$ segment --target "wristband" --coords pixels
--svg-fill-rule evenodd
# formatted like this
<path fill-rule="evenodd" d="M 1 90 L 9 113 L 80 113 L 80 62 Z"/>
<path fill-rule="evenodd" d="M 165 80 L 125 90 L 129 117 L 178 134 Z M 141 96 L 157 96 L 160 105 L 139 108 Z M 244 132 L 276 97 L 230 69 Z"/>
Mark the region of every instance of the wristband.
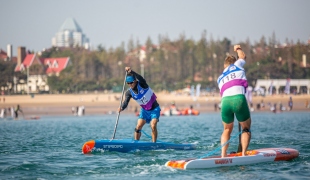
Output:
<path fill-rule="evenodd" d="M 241 48 L 237 48 L 236 51 L 239 50 L 243 50 Z"/>

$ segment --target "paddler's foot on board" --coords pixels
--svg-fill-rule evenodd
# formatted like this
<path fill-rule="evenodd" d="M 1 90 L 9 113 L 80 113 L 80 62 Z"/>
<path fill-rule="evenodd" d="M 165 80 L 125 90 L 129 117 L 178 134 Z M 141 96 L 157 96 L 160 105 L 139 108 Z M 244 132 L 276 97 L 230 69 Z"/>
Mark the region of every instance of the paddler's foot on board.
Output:
<path fill-rule="evenodd" d="M 227 153 L 222 153 L 222 156 L 220 157 L 224 158 L 227 157 Z"/>

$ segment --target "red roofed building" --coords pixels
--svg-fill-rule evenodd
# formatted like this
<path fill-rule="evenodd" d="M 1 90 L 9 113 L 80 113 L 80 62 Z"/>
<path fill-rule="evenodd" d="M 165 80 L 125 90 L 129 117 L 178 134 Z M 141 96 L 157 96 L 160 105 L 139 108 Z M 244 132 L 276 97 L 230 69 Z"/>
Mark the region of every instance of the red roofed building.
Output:
<path fill-rule="evenodd" d="M 7 52 L 3 51 L 5 50 L 0 49 L 0 60 L 7 61 L 11 61 L 12 63 L 16 63 L 17 61 L 17 57 L 10 57 Z"/>
<path fill-rule="evenodd" d="M 37 64 L 42 66 L 42 68 L 44 68 L 42 63 L 39 58 L 37 58 L 35 54 L 27 54 L 24 60 L 22 61 L 24 62 L 20 62 L 16 65 L 15 70 L 15 72 L 21 71 L 25 71 L 26 69 L 27 68 L 32 66 L 33 65 Z"/>
<path fill-rule="evenodd" d="M 146 47 L 148 46 L 142 46 L 139 48 L 133 50 L 127 54 L 125 61 L 127 63 L 129 62 L 131 58 L 138 58 L 140 61 L 140 63 L 144 63 L 143 62 L 146 58 L 148 53 L 151 51 L 158 49 L 160 49 L 160 47 L 156 45 L 153 45 L 148 48 Z"/>
<path fill-rule="evenodd" d="M 0 58 L 1 60 L 4 59 L 2 60 L 7 59 L 7 57 L 8 57 L 6 52 L 1 49 L 0 50 Z"/>
<path fill-rule="evenodd" d="M 27 75 L 28 79 L 25 84 L 18 84 L 17 87 L 17 92 L 24 91 L 32 93 L 42 91 L 49 91 L 49 87 L 47 84 L 47 76 L 49 76 L 54 75 L 59 76 L 60 72 L 66 68 L 70 61 L 70 57 L 54 58 L 40 58 L 35 54 L 26 54 L 26 55 L 22 62 L 17 62 L 17 64 L 15 68 L 15 72 L 21 71 L 22 72 L 27 72 Z"/>
<path fill-rule="evenodd" d="M 27 67 L 30 67 L 30 71 L 31 70 L 31 66 L 38 65 L 40 65 L 42 69 L 44 72 L 43 74 L 49 75 L 54 75 L 59 76 L 60 72 L 66 68 L 69 63 L 70 58 L 69 57 L 61 58 L 40 58 L 35 55 L 37 54 L 27 54 L 24 60 L 20 64 L 19 66 L 18 63 L 14 71 L 25 71 Z M 34 72 L 28 72 L 33 75 L 37 75 L 39 74 L 34 74 Z"/>
<path fill-rule="evenodd" d="M 70 61 L 69 57 L 65 57 L 67 58 L 46 58 L 41 60 L 46 68 L 46 74 L 49 75 L 56 75 L 58 76 L 60 72 L 66 68 Z"/>

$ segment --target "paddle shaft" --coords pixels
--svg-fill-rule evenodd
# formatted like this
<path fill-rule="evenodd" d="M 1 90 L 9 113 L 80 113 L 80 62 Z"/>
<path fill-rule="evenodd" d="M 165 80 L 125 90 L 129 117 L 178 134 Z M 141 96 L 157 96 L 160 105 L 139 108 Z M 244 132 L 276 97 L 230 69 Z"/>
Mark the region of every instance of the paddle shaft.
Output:
<path fill-rule="evenodd" d="M 120 106 L 119 107 L 121 108 L 123 97 L 124 91 L 126 80 L 127 75 L 127 71 L 126 70 L 123 86 L 122 93 L 120 101 Z M 120 113 L 119 111 L 118 113 L 115 126 L 114 131 L 112 138 L 112 141 L 115 137 L 116 131 L 119 119 Z"/>
<path fill-rule="evenodd" d="M 242 152 L 241 138 L 241 134 L 243 134 L 239 132 L 241 132 L 241 126 L 239 122 L 238 123 L 239 137 L 239 144 L 237 152 Z M 238 54 L 237 52 L 237 56 L 236 54 L 237 58 L 237 61 L 239 59 Z"/>
<path fill-rule="evenodd" d="M 239 132 L 241 132 L 241 127 L 240 123 L 238 123 L 239 137 L 239 144 L 237 152 L 242 152 L 241 138 L 241 134 L 243 134 Z"/>

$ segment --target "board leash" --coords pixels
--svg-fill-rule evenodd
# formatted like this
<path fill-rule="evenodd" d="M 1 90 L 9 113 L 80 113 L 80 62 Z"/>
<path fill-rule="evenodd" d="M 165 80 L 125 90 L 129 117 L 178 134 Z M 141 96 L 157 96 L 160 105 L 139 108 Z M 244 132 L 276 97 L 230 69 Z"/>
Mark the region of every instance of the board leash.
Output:
<path fill-rule="evenodd" d="M 152 137 L 144 131 L 142 129 L 141 132 L 149 138 L 152 139 Z M 156 140 L 156 142 L 163 142 L 165 141 Z"/>
<path fill-rule="evenodd" d="M 211 156 L 209 155 L 213 155 L 213 154 L 221 149 L 223 148 L 221 147 L 223 147 L 239 136 L 242 132 L 241 130 L 239 133 L 234 136 L 229 139 L 231 140 L 229 140 L 219 147 L 212 151 L 198 158 L 201 159 Z"/>

